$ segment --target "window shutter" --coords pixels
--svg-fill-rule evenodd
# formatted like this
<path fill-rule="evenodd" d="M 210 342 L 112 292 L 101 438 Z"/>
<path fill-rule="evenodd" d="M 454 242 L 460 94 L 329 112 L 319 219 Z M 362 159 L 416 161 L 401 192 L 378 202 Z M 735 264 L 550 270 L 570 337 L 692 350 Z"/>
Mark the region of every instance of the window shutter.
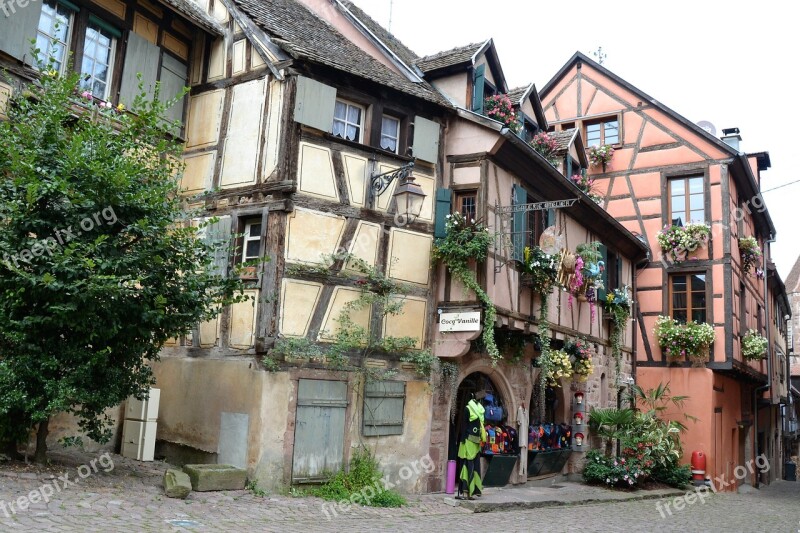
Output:
<path fill-rule="evenodd" d="M 472 111 L 483 114 L 484 108 L 485 69 L 485 64 L 476 66 L 474 69 L 473 84 L 473 90 Z"/>
<path fill-rule="evenodd" d="M 403 433 L 403 421 L 405 397 L 405 382 L 397 381 L 367 381 L 365 385 L 363 419 L 363 436 L 399 435 Z"/>
<path fill-rule="evenodd" d="M 414 119 L 414 139 L 412 147 L 412 152 L 414 157 L 434 164 L 438 161 L 439 149 L 440 125 L 435 122 L 416 115 Z"/>
<path fill-rule="evenodd" d="M 205 229 L 205 233 L 206 245 L 215 246 L 214 260 L 211 273 L 215 275 L 226 276 L 229 262 L 229 255 L 231 247 L 231 217 L 226 215 L 218 218 L 216 222 L 208 225 Z"/>
<path fill-rule="evenodd" d="M 523 260 L 527 234 L 527 230 L 528 212 L 514 212 L 512 222 L 512 242 L 513 246 L 512 259 L 519 261 Z M 512 206 L 522 205 L 527 203 L 527 192 L 521 186 L 513 185 L 512 194 Z"/>
<path fill-rule="evenodd" d="M 153 98 L 155 85 L 157 78 L 160 53 L 159 47 L 151 43 L 131 30 L 128 34 L 127 44 L 120 89 L 120 102 L 127 107 L 131 107 L 135 99 L 139 94 L 139 81 L 137 77 L 138 72 L 142 74 L 143 89 L 146 93 L 148 101 Z"/>
<path fill-rule="evenodd" d="M 11 56 L 30 65 L 34 64 L 34 58 L 31 52 L 32 46 L 31 41 L 37 37 L 37 30 L 42 8 L 42 2 L 36 1 L 31 1 L 23 8 L 17 3 L 4 3 L 0 9 L 0 49 Z"/>
<path fill-rule="evenodd" d="M 446 237 L 446 225 L 447 217 L 451 212 L 451 189 L 439 188 L 436 192 L 435 220 L 434 233 L 434 237 L 437 239 Z"/>
<path fill-rule="evenodd" d="M 187 78 L 188 70 L 186 65 L 164 52 L 163 56 L 160 77 L 160 90 L 159 99 L 163 103 L 175 97 L 182 92 L 187 83 Z M 182 97 L 175 105 L 167 109 L 164 116 L 169 120 L 183 122 L 185 97 Z"/>
<path fill-rule="evenodd" d="M 609 287 L 609 272 L 610 268 L 616 268 L 616 265 L 609 265 L 609 254 L 606 245 L 600 243 L 599 250 L 601 257 L 601 261 L 603 261 L 604 269 L 601 274 L 601 278 L 604 288 L 598 290 L 597 299 L 601 301 L 605 300 L 606 294 L 614 289 L 614 287 Z"/>
<path fill-rule="evenodd" d="M 328 133 L 332 129 L 336 97 L 336 89 L 306 77 L 297 76 L 296 93 L 294 111 L 294 121 Z"/>
<path fill-rule="evenodd" d="M 546 211 L 545 222 L 545 228 L 550 227 L 555 225 L 555 213 L 556 215 L 555 209 L 547 209 Z"/>

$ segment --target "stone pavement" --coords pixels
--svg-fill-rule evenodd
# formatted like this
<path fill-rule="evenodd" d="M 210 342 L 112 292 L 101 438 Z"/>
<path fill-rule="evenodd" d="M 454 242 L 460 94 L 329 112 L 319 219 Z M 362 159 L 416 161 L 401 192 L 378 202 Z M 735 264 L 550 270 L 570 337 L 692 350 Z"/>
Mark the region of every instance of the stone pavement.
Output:
<path fill-rule="evenodd" d="M 190 531 L 213 532 L 264 531 L 299 532 L 364 531 L 441 532 L 458 530 L 547 531 L 744 531 L 797 532 L 800 528 L 800 483 L 778 482 L 753 494 L 719 494 L 678 511 L 664 512 L 663 499 L 660 512 L 657 500 L 634 500 L 483 513 L 478 513 L 448 504 L 444 495 L 428 495 L 412 498 L 408 506 L 398 509 L 381 509 L 353 506 L 345 512 L 335 511 L 317 498 L 276 495 L 261 497 L 246 491 L 211 493 L 192 493 L 186 501 L 166 498 L 161 487 L 161 476 L 168 465 L 161 463 L 140 463 L 113 454 L 114 468 L 107 473 L 98 462 L 96 471 L 86 466 L 97 454 L 55 452 L 50 454 L 56 467 L 38 468 L 33 466 L 0 464 L 0 532 L 65 531 L 114 533 Z M 586 501 L 624 493 L 565 483 L 559 488 L 487 489 L 485 500 L 491 503 L 517 503 L 525 496 L 532 502 Z M 36 490 L 42 495 L 45 485 L 54 491 L 48 502 L 38 501 L 23 510 L 18 508 L 18 499 Z M 550 492 L 560 495 L 556 501 Z"/>

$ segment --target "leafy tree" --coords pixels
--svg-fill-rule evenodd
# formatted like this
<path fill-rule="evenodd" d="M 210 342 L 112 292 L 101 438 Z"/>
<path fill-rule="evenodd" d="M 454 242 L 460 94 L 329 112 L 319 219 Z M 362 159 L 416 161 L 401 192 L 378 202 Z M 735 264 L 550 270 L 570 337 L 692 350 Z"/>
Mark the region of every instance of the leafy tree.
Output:
<path fill-rule="evenodd" d="M 79 88 L 77 75 L 62 76 L 45 69 L 39 79 L 14 95 L 7 108 L 9 120 L 0 123 L 0 405 L 0 440 L 19 441 L 37 426 L 36 460 L 44 462 L 49 419 L 60 411 L 78 415 L 80 428 L 91 438 L 104 443 L 112 436 L 104 411 L 132 395 L 143 398 L 154 381 L 150 367 L 167 339 L 190 332 L 195 323 L 213 318 L 220 307 L 245 299 L 239 279 L 225 277 L 213 269 L 214 257 L 229 244 L 201 240 L 202 224 L 191 224 L 194 214 L 184 211 L 179 193 L 181 142 L 167 131 L 177 127 L 162 119 L 165 107 L 156 95 L 152 102 L 139 95 L 130 113 L 101 104 Z"/>

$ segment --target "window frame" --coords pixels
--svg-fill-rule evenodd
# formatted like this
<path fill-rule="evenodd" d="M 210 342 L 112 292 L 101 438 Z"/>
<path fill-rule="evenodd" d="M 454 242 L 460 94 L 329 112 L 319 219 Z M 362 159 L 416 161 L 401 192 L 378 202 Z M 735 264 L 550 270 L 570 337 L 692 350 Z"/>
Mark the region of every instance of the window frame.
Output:
<path fill-rule="evenodd" d="M 463 211 L 464 209 L 464 200 L 470 198 L 474 199 L 474 217 L 470 217 L 475 220 L 478 220 L 480 216 L 478 201 L 478 193 L 477 189 L 463 189 L 454 191 L 453 212 L 462 214 L 465 218 L 467 218 Z"/>
<path fill-rule="evenodd" d="M 400 154 L 401 144 L 401 135 L 403 119 L 390 113 L 383 113 L 381 116 L 380 129 L 378 133 L 378 147 L 383 150 L 396 154 Z M 383 128 L 385 118 L 395 121 L 397 125 L 396 128 L 396 137 L 394 137 L 395 149 L 393 150 L 383 147 L 383 139 L 384 135 Z M 391 138 L 393 137 L 387 135 L 386 137 Z"/>
<path fill-rule="evenodd" d="M 263 231 L 262 224 L 262 218 L 258 216 L 248 217 L 242 217 L 240 224 L 243 226 L 241 240 L 240 251 L 237 255 L 237 264 L 243 264 L 249 261 L 260 259 L 263 253 L 263 248 L 262 235 Z M 247 256 L 247 245 L 252 242 L 258 242 L 258 256 Z M 259 226 L 258 236 L 253 237 L 249 230 L 255 225 Z"/>
<path fill-rule="evenodd" d="M 40 26 L 44 12 L 44 8 L 53 5 L 57 16 L 59 5 L 69 12 L 67 32 L 65 37 L 65 41 L 58 41 L 63 47 L 64 56 L 59 60 L 59 74 L 62 75 L 66 72 L 68 61 L 68 54 L 73 50 L 72 42 L 75 31 L 77 11 L 74 6 L 55 0 L 51 1 L 45 0 L 42 3 L 42 9 L 39 16 L 39 21 L 37 24 L 36 36 L 37 42 L 40 35 L 47 39 L 47 54 L 41 59 L 45 62 L 42 66 L 46 65 L 49 61 L 50 57 L 50 46 L 54 36 L 41 32 Z M 49 31 L 53 31 L 55 28 L 53 23 Z"/>
<path fill-rule="evenodd" d="M 366 122 L 367 110 L 367 106 L 337 96 L 334 105 L 334 116 L 330 132 L 331 135 L 342 140 L 362 144 L 364 143 L 364 131 L 367 126 Z M 350 107 L 354 107 L 359 109 L 361 113 L 360 118 L 360 123 L 357 125 L 358 129 L 358 134 L 356 139 L 349 139 L 346 135 L 346 131 L 347 125 L 353 125 L 347 120 L 348 112 Z M 346 106 L 345 111 L 345 120 L 340 119 L 335 116 L 335 111 L 337 103 L 341 103 Z M 345 123 L 344 135 L 341 135 L 334 133 L 334 127 L 337 121 Z"/>
<path fill-rule="evenodd" d="M 708 223 L 707 219 L 708 215 L 708 191 L 707 176 L 705 172 L 698 172 L 666 177 L 665 192 L 665 197 L 666 205 L 665 212 L 666 224 L 672 225 L 675 218 L 673 215 L 672 190 L 672 183 L 679 181 L 683 181 L 684 187 L 684 211 L 690 219 L 682 221 L 682 225 L 693 221 L 697 222 Z M 703 216 L 703 220 L 695 220 L 691 218 L 691 195 L 689 187 L 689 179 L 700 179 L 702 184 Z"/>
<path fill-rule="evenodd" d="M 92 92 L 93 96 L 104 101 L 110 101 L 109 96 L 113 96 L 112 87 L 115 80 L 116 55 L 119 37 L 110 34 L 111 45 L 109 49 L 109 62 L 107 67 L 108 76 L 105 82 L 105 91 L 102 96 L 94 94 L 91 86 L 84 88 Z M 82 76 L 89 73 L 82 72 L 83 68 L 83 64 L 87 56 L 86 50 L 87 46 L 88 33 L 93 24 L 101 32 L 113 33 L 103 26 L 110 25 L 98 17 L 94 16 L 90 16 L 88 21 L 83 30 L 83 46 L 81 52 L 81 72 Z M 88 81 L 94 80 L 94 74 L 92 73 Z M 94 65 L 97 65 L 96 58 L 92 58 Z M 99 20 L 102 24 L 98 23 Z"/>
<path fill-rule="evenodd" d="M 667 303 L 666 307 L 667 315 L 672 318 L 677 320 L 674 315 L 674 296 L 673 279 L 677 276 L 686 276 L 686 305 L 685 309 L 686 313 L 686 322 L 695 320 L 693 314 L 696 309 L 692 305 L 692 295 L 701 291 L 695 291 L 691 290 L 691 277 L 697 275 L 705 276 L 703 292 L 705 305 L 702 309 L 704 310 L 705 316 L 704 320 L 697 322 L 712 324 L 711 311 L 713 307 L 713 302 L 710 298 L 709 289 L 709 281 L 711 274 L 707 269 L 700 270 L 686 270 L 671 272 L 667 274 Z"/>
<path fill-rule="evenodd" d="M 596 146 L 609 145 L 616 147 L 621 146 L 622 135 L 620 115 L 616 114 L 606 116 L 593 118 L 582 121 L 582 131 L 584 140 L 587 148 L 595 145 L 591 144 L 589 139 L 588 128 L 595 125 L 600 125 L 599 131 L 600 135 L 599 144 Z M 616 142 L 606 142 L 606 124 L 610 123 L 615 121 L 617 125 L 617 138 Z"/>

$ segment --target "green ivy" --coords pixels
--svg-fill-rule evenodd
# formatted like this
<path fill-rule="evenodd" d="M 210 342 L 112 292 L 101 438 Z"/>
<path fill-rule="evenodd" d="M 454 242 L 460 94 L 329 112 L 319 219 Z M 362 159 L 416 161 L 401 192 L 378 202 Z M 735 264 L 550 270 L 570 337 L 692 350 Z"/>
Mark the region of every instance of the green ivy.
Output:
<path fill-rule="evenodd" d="M 492 361 L 494 367 L 502 358 L 494 338 L 494 329 L 496 317 L 496 309 L 487 294 L 480 286 L 473 271 L 469 267 L 469 260 L 475 260 L 480 263 L 486 260 L 492 239 L 491 235 L 486 227 L 480 222 L 466 220 L 459 212 L 448 216 L 446 227 L 446 236 L 435 243 L 433 253 L 433 258 L 446 264 L 450 273 L 466 287 L 474 292 L 485 308 L 483 325 L 482 340 L 484 347 Z"/>

